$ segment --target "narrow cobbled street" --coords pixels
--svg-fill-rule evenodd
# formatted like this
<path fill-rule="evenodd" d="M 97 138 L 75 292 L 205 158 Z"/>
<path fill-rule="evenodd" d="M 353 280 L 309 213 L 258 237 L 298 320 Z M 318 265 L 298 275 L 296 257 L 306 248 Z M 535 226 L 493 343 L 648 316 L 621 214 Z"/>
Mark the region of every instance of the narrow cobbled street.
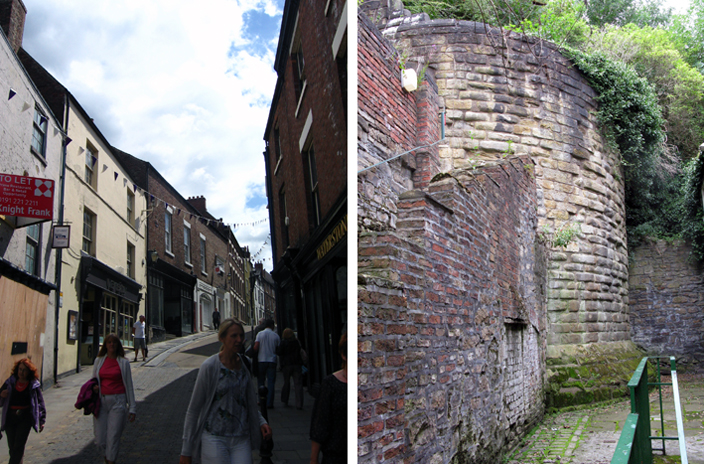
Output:
<path fill-rule="evenodd" d="M 178 464 L 185 415 L 200 364 L 209 356 L 217 352 L 220 345 L 214 332 L 206 332 L 149 346 L 148 362 L 131 362 L 137 404 L 137 421 L 126 425 L 120 444 L 120 451 L 117 462 L 137 464 Z M 47 421 L 44 431 L 39 434 L 31 431 L 24 458 L 24 464 L 93 464 L 103 462 L 93 441 L 93 416 L 84 416 L 82 410 L 75 410 L 74 404 L 81 385 L 90 378 L 91 368 L 86 368 L 81 373 L 73 375 L 59 381 L 59 386 L 47 388 L 44 393 L 47 409 Z M 269 411 L 269 421 L 273 429 L 274 443 L 272 462 L 276 464 L 303 464 L 309 462 L 310 446 L 307 436 L 314 399 L 306 393 L 303 410 L 282 406 L 278 400 L 282 376 L 278 373 L 275 408 Z M 9 457 L 5 437 L 0 442 L 0 464 L 7 464 Z M 126 358 L 133 360 L 133 352 L 129 351 Z M 255 462 L 261 462 L 255 451 Z"/>
<path fill-rule="evenodd" d="M 505 461 L 510 464 L 610 464 L 627 415 L 630 411 L 630 401 L 625 399 L 610 404 L 547 415 L 543 421 L 514 453 Z M 678 378 L 685 431 L 685 438 L 689 464 L 704 464 L 704 374 L 679 374 Z M 665 436 L 676 436 L 676 422 L 671 387 L 663 387 L 663 408 L 665 412 Z M 669 439 L 666 443 L 667 458 L 663 458 L 661 452 L 654 451 L 655 463 L 679 463 L 679 443 Z M 653 435 L 659 434 L 660 428 L 659 402 L 657 392 L 650 393 L 651 430 Z M 662 441 L 653 441 L 653 448 L 662 448 Z M 669 377 L 664 377 L 663 382 L 670 382 Z"/>

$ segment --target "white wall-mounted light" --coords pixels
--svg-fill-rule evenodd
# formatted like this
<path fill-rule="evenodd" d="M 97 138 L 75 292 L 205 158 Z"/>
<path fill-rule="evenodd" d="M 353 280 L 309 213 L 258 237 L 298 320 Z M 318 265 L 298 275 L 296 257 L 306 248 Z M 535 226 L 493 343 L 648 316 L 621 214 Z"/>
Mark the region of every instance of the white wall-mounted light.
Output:
<path fill-rule="evenodd" d="M 405 90 L 409 92 L 414 92 L 417 88 L 417 75 L 415 70 L 411 69 L 402 70 L 402 85 Z"/>

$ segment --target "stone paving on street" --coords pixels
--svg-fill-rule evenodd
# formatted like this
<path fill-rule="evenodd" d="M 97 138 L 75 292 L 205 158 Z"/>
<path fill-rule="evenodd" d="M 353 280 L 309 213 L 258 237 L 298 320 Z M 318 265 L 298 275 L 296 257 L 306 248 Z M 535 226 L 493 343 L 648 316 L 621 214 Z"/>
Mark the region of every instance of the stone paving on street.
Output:
<path fill-rule="evenodd" d="M 630 410 L 630 400 L 578 410 L 548 415 L 524 442 L 521 447 L 504 461 L 508 464 L 610 464 L 626 418 Z M 689 464 L 704 464 L 704 377 L 700 375 L 685 375 L 679 374 L 678 378 L 685 432 L 685 439 Z M 663 408 L 665 412 L 665 436 L 677 436 L 676 421 L 671 387 L 663 387 Z M 666 457 L 662 457 L 662 452 L 654 451 L 655 463 L 670 463 L 679 462 L 679 445 L 677 440 L 667 440 L 666 445 Z M 659 434 L 660 428 L 659 402 L 657 393 L 650 393 L 651 435 Z M 653 448 L 662 448 L 662 441 L 653 441 Z M 670 382 L 669 377 L 664 377 L 662 382 Z"/>
<path fill-rule="evenodd" d="M 179 461 L 183 423 L 198 369 L 206 357 L 218 351 L 219 345 L 215 332 L 205 332 L 148 346 L 150 356 L 146 362 L 131 363 L 137 406 L 137 420 L 133 423 L 127 423 L 121 439 L 118 461 L 123 463 L 174 464 Z M 32 431 L 28 440 L 24 460 L 24 464 L 94 464 L 103 462 L 93 440 L 93 418 L 73 408 L 80 386 L 91 377 L 92 368 L 86 367 L 82 372 L 59 380 L 58 386 L 48 388 L 44 393 L 47 410 L 47 421 L 44 431 L 39 434 Z M 310 448 L 308 433 L 314 399 L 306 391 L 303 411 L 280 404 L 282 377 L 279 371 L 277 379 L 275 408 L 268 412 L 269 422 L 273 430 L 274 446 L 272 462 L 276 464 L 303 464 L 309 462 Z M 0 464 L 9 462 L 6 439 L 0 440 Z M 254 452 L 254 463 L 260 462 L 258 453 Z M 128 351 L 127 358 L 133 360 L 133 351 Z"/>

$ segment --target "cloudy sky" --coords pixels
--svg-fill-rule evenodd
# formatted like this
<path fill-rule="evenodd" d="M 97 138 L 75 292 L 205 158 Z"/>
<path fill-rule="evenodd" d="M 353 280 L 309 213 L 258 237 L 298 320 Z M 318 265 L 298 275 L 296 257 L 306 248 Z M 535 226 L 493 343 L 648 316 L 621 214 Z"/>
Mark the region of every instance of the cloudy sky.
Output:
<path fill-rule="evenodd" d="M 111 144 L 141 159 L 148 161 L 185 197 L 204 195 L 209 213 L 229 224 L 253 224 L 235 227 L 235 234 L 241 246 L 248 246 L 256 261 L 263 261 L 266 269 L 272 269 L 268 216 L 266 202 L 263 136 L 276 80 L 273 67 L 284 0 L 210 0 L 206 2 L 171 0 L 23 0 L 27 10 L 23 47 L 75 96 Z"/>

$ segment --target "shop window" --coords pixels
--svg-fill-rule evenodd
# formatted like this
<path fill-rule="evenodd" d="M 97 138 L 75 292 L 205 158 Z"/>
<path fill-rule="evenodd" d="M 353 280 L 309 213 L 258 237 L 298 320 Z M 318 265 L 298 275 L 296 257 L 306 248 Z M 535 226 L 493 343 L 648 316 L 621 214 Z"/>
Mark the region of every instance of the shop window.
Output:
<path fill-rule="evenodd" d="M 47 119 L 38 109 L 35 109 L 33 124 L 33 129 L 31 145 L 31 151 L 40 157 L 45 158 L 46 145 Z"/>
<path fill-rule="evenodd" d="M 84 208 L 83 219 L 83 228 L 82 251 L 91 256 L 95 256 L 95 239 L 96 217 L 92 212 Z"/>
<path fill-rule="evenodd" d="M 26 238 L 25 270 L 29 273 L 35 275 L 39 275 L 39 270 L 40 240 L 40 224 L 34 224 L 27 227 Z"/>
<path fill-rule="evenodd" d="M 119 316 L 120 329 L 119 330 L 119 336 L 124 347 L 134 347 L 131 330 L 135 322 L 136 308 L 134 304 L 123 301 L 121 310 Z"/>
<path fill-rule="evenodd" d="M 149 325 L 159 327 L 164 327 L 164 279 L 160 276 L 151 274 L 149 277 L 149 286 L 148 291 L 149 305 L 148 318 Z"/>

